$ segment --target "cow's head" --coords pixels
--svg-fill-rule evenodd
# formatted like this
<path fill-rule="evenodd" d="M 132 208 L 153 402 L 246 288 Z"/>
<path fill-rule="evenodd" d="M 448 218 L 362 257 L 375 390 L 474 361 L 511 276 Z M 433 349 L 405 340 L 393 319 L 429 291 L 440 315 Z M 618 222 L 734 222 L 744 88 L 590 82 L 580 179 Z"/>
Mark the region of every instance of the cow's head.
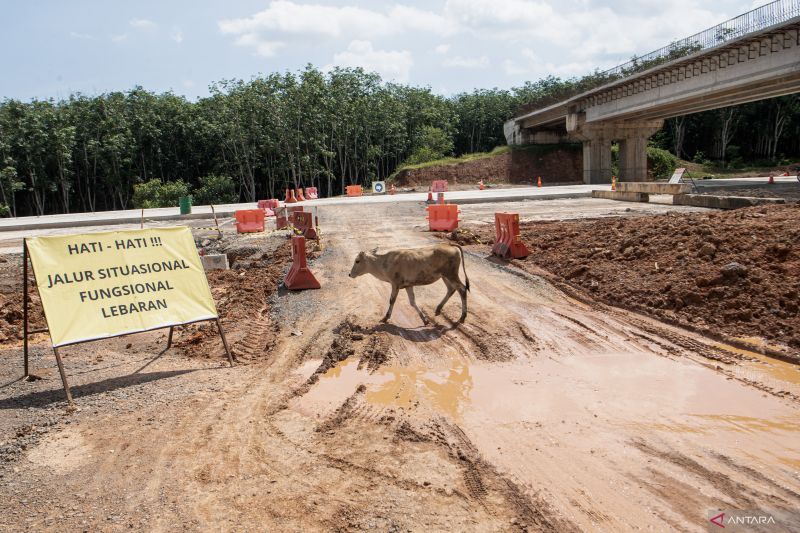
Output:
<path fill-rule="evenodd" d="M 354 278 L 369 273 L 369 266 L 372 262 L 370 260 L 374 258 L 373 252 L 368 253 L 363 251 L 356 256 L 353 265 L 350 272 L 349 277 Z"/>

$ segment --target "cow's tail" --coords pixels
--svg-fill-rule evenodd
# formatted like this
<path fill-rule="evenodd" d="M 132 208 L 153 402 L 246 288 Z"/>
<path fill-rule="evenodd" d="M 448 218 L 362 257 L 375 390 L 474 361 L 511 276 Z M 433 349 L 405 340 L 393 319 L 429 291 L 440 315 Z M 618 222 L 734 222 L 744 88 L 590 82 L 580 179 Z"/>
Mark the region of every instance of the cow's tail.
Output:
<path fill-rule="evenodd" d="M 466 266 L 465 264 L 463 248 L 459 245 L 457 244 L 453 244 L 459 248 L 461 256 L 461 262 L 463 270 L 465 277 L 465 286 L 467 291 L 471 290 L 470 289 L 470 285 L 468 277 L 466 271 Z"/>

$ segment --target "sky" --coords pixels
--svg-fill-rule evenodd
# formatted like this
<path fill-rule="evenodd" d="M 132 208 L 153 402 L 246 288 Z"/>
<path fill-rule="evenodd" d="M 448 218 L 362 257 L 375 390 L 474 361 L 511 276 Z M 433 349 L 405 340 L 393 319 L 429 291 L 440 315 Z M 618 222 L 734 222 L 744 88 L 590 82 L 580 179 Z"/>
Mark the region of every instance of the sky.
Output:
<path fill-rule="evenodd" d="M 431 87 L 434 92 L 449 95 L 478 88 L 509 88 L 550 75 L 569 78 L 609 68 L 768 2 L 732 0 L 701 1 L 693 0 L 489 0 L 392 1 L 340 0 L 0 0 L 3 30 L 0 34 L 0 99 L 65 98 L 76 92 L 93 95 L 140 86 L 156 92 L 169 91 L 194 99 L 208 95 L 209 84 L 225 79 L 249 79 L 260 73 L 294 71 L 310 64 L 322 69 L 357 66 L 380 73 L 384 80 Z"/>

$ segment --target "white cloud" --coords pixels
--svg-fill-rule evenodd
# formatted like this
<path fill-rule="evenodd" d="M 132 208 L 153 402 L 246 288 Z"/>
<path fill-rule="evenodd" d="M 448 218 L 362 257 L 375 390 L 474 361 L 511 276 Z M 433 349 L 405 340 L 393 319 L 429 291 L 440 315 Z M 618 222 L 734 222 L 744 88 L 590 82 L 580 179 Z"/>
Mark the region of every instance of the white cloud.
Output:
<path fill-rule="evenodd" d="M 245 47 L 249 47 L 253 49 L 255 55 L 266 57 L 272 57 L 276 55 L 277 50 L 286 45 L 285 43 L 278 41 L 269 41 L 262 38 L 257 34 L 253 33 L 247 33 L 238 37 L 235 42 L 236 45 Z"/>
<path fill-rule="evenodd" d="M 123 42 L 124 41 L 128 39 L 128 34 L 115 34 L 111 36 L 111 41 L 115 43 Z"/>
<path fill-rule="evenodd" d="M 497 68 L 499 77 L 504 74 L 513 80 L 528 79 L 547 75 L 578 76 L 624 62 L 634 55 L 641 55 L 729 18 L 717 10 L 744 8 L 730 0 L 710 4 L 695 0 L 640 0 L 633 4 L 615 0 L 447 0 L 440 3 L 419 3 L 417 8 L 406 0 L 395 0 L 391 3 L 361 3 L 357 5 L 334 5 L 327 0 L 315 0 L 321 3 L 304 3 L 300 0 L 270 0 L 264 9 L 249 16 L 218 21 L 219 32 L 230 36 L 236 45 L 251 49 L 258 56 L 271 57 L 284 46 L 304 57 L 310 47 L 348 47 L 334 56 L 336 60 L 405 79 L 414 63 L 411 52 L 420 53 L 420 62 L 461 69 L 449 75 L 467 77 L 470 69 Z M 403 51 L 392 51 L 389 42 L 405 42 Z M 438 36 L 440 45 L 430 43 Z M 519 51 L 513 57 L 507 50 Z"/>
<path fill-rule="evenodd" d="M 327 71 L 335 66 L 352 67 L 360 67 L 368 71 L 375 71 L 386 79 L 404 82 L 408 80 L 411 67 L 413 66 L 412 53 L 406 50 L 398 51 L 375 50 L 371 42 L 357 40 L 350 42 L 347 50 L 334 55 L 332 64 L 325 67 Z"/>
<path fill-rule="evenodd" d="M 387 11 L 380 11 L 353 6 L 334 6 L 318 4 L 303 4 L 288 0 L 272 0 L 267 8 L 248 17 L 220 20 L 217 25 L 223 34 L 239 36 L 236 44 L 241 44 L 241 37 L 246 36 L 245 41 L 255 43 L 272 42 L 314 36 L 330 38 L 345 38 L 353 40 L 368 40 L 411 32 L 430 33 L 445 36 L 457 32 L 457 23 L 443 15 L 409 6 L 398 4 Z"/>
<path fill-rule="evenodd" d="M 184 39 L 183 33 L 181 29 L 176 27 L 171 31 L 170 38 L 177 43 L 182 43 Z"/>
<path fill-rule="evenodd" d="M 69 36 L 74 39 L 85 40 L 94 40 L 95 38 L 93 35 L 89 34 L 81 33 L 73 31 L 69 33 Z"/>
<path fill-rule="evenodd" d="M 271 2 L 268 8 L 249 17 L 219 21 L 219 29 L 226 34 L 256 34 L 260 32 L 278 32 L 288 34 L 305 35 L 314 34 L 336 37 L 346 34 L 376 34 L 387 33 L 392 30 L 387 17 L 379 13 L 365 9 L 350 6 L 338 7 L 313 4 L 298 4 L 289 0 L 276 0 Z"/>
<path fill-rule="evenodd" d="M 489 66 L 490 62 L 487 56 L 484 55 L 479 57 L 466 57 L 458 56 L 447 58 L 442 62 L 443 66 L 447 67 L 470 68 L 485 68 Z"/>
<path fill-rule="evenodd" d="M 129 21 L 129 25 L 133 28 L 143 30 L 152 30 L 157 27 L 156 23 L 150 20 L 146 19 L 134 18 Z"/>

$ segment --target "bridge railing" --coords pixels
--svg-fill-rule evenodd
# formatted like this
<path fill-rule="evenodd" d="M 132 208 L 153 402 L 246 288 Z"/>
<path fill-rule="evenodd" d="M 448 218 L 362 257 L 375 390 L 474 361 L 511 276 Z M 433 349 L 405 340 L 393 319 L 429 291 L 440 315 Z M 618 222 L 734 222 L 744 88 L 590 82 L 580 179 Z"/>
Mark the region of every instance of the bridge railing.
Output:
<path fill-rule="evenodd" d="M 718 46 L 724 43 L 787 21 L 800 15 L 800 0 L 777 0 L 743 14 L 691 36 L 674 42 L 655 51 L 636 57 L 625 63 L 600 73 L 604 77 L 614 79 L 642 71 L 662 63 L 688 55 L 692 53 Z"/>
<path fill-rule="evenodd" d="M 583 93 L 656 66 L 691 54 L 706 49 L 712 48 L 792 19 L 800 15 L 800 0 L 777 0 L 767 4 L 691 36 L 674 42 L 650 53 L 635 57 L 625 63 L 605 71 L 597 71 L 578 79 L 569 80 L 571 84 L 555 94 L 550 94 L 534 99 L 520 106 L 515 113 L 517 116 L 558 103 Z"/>

